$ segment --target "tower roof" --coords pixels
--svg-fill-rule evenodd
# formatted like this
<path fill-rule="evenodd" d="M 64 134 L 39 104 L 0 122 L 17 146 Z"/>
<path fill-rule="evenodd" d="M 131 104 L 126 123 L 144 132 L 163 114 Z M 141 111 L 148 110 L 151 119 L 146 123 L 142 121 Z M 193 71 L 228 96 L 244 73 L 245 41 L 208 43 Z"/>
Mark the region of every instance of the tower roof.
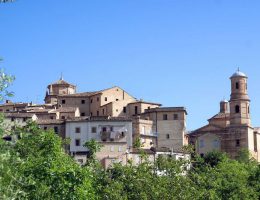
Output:
<path fill-rule="evenodd" d="M 241 72 L 239 68 L 238 69 L 231 77 L 231 78 L 238 77 L 247 77 L 245 73 Z"/>
<path fill-rule="evenodd" d="M 75 87 L 75 85 L 69 83 L 63 79 L 63 75 L 61 73 L 61 76 L 59 80 L 49 85 L 48 88 L 49 88 L 54 85 L 60 85 L 71 86 Z"/>

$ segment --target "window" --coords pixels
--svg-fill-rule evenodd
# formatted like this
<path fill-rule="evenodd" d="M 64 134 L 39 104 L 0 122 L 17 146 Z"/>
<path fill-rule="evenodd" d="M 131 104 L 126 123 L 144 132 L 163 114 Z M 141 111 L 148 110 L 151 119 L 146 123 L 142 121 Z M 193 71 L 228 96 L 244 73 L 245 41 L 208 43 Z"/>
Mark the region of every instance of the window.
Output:
<path fill-rule="evenodd" d="M 65 116 L 62 116 L 62 119 L 65 119 Z"/>
<path fill-rule="evenodd" d="M 82 114 L 81 112 L 81 116 L 85 116 L 85 115 L 84 111 Z"/>
<path fill-rule="evenodd" d="M 168 118 L 167 114 L 163 114 L 163 120 L 168 120 Z"/>
<path fill-rule="evenodd" d="M 93 99 L 91 99 L 90 103 L 93 103 Z"/>
<path fill-rule="evenodd" d="M 248 113 L 250 113 L 250 107 L 248 105 Z"/>
<path fill-rule="evenodd" d="M 126 107 L 123 107 L 123 112 L 126 113 Z"/>
<path fill-rule="evenodd" d="M 92 127 L 91 130 L 92 133 L 97 133 L 97 128 L 96 127 Z"/>
<path fill-rule="evenodd" d="M 110 129 L 111 133 L 113 130 L 113 126 L 111 126 Z"/>
<path fill-rule="evenodd" d="M 236 141 L 236 147 L 239 147 L 240 145 L 240 140 L 238 138 Z"/>
<path fill-rule="evenodd" d="M 105 115 L 105 109 L 102 110 L 103 115 Z"/>
<path fill-rule="evenodd" d="M 75 139 L 75 146 L 80 146 L 80 139 Z"/>
<path fill-rule="evenodd" d="M 166 134 L 166 139 L 170 139 L 170 135 L 168 134 Z"/>
<path fill-rule="evenodd" d="M 199 143 L 199 147 L 202 148 L 205 146 L 204 141 L 205 140 L 200 140 Z"/>
<path fill-rule="evenodd" d="M 81 100 L 81 104 L 85 104 L 85 100 Z"/>
<path fill-rule="evenodd" d="M 239 82 L 236 82 L 236 89 L 239 89 Z"/>
<path fill-rule="evenodd" d="M 97 111 L 97 116 L 99 116 L 99 111 Z"/>
<path fill-rule="evenodd" d="M 75 129 L 75 133 L 80 133 L 81 131 L 80 127 L 76 127 Z"/>
<path fill-rule="evenodd" d="M 9 112 L 11 110 L 7 109 L 6 108 L 6 112 Z"/>
<path fill-rule="evenodd" d="M 215 148 L 219 148 L 219 141 L 218 140 L 214 140 L 213 143 L 213 147 Z"/>
<path fill-rule="evenodd" d="M 62 103 L 63 104 L 67 103 L 66 102 L 63 98 Z"/>
<path fill-rule="evenodd" d="M 44 130 L 47 130 L 47 127 L 44 127 Z"/>
<path fill-rule="evenodd" d="M 119 99 L 116 99 L 116 101 L 119 101 Z"/>
<path fill-rule="evenodd" d="M 84 159 L 78 159 L 78 161 L 77 159 L 78 163 L 82 165 L 84 161 L 82 160 Z"/>
<path fill-rule="evenodd" d="M 150 106 L 149 105 L 148 110 L 150 110 Z"/>
<path fill-rule="evenodd" d="M 107 99 L 109 98 L 105 97 L 105 101 L 109 100 Z"/>
<path fill-rule="evenodd" d="M 125 132 L 121 132 L 122 137 L 125 137 Z"/>
<path fill-rule="evenodd" d="M 16 119 L 13 117 L 12 116 L 11 121 L 14 121 Z"/>
<path fill-rule="evenodd" d="M 54 117 L 52 116 L 50 116 L 50 119 L 54 119 Z"/>
<path fill-rule="evenodd" d="M 97 97 L 97 101 L 99 101 L 99 97 Z"/>
<path fill-rule="evenodd" d="M 122 152 L 122 146 L 119 146 L 118 148 L 118 152 Z"/>
<path fill-rule="evenodd" d="M 114 152 L 114 146 L 111 146 L 110 149 L 111 152 Z"/>
<path fill-rule="evenodd" d="M 57 135 L 58 133 L 58 127 L 56 125 L 54 128 L 54 131 Z"/>
<path fill-rule="evenodd" d="M 106 127 L 102 127 L 102 131 L 105 132 L 107 131 L 107 128 Z"/>
<path fill-rule="evenodd" d="M 26 118 L 23 118 L 23 122 L 26 122 Z"/>
<path fill-rule="evenodd" d="M 116 109 L 116 112 L 118 112 L 118 109 Z"/>
<path fill-rule="evenodd" d="M 91 111 L 90 116 L 93 116 L 93 113 Z"/>
<path fill-rule="evenodd" d="M 240 113 L 240 106 L 238 105 L 235 106 L 235 111 L 236 113 Z"/>
<path fill-rule="evenodd" d="M 254 135 L 254 151 L 257 152 L 257 132 L 255 132 Z"/>
<path fill-rule="evenodd" d="M 139 114 L 138 113 L 138 106 L 135 106 L 135 115 Z"/>
<path fill-rule="evenodd" d="M 178 120 L 178 114 L 174 114 L 173 117 L 174 120 Z"/>

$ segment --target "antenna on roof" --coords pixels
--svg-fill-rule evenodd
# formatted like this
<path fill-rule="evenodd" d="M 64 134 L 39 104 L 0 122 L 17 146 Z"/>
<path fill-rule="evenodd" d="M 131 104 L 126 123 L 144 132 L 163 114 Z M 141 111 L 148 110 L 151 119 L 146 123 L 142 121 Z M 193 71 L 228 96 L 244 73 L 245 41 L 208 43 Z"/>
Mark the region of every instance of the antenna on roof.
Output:
<path fill-rule="evenodd" d="M 240 72 L 240 69 L 239 66 L 237 71 Z"/>
<path fill-rule="evenodd" d="M 63 80 L 63 73 L 61 71 L 61 75 L 60 80 Z"/>

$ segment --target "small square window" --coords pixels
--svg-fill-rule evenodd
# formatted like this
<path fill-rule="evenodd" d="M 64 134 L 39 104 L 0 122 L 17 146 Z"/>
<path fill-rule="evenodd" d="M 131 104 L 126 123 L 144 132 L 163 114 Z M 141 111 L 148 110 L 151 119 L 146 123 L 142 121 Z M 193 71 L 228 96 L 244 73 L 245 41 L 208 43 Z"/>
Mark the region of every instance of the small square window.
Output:
<path fill-rule="evenodd" d="M 236 141 L 236 147 L 239 147 L 240 145 L 240 140 L 238 138 Z"/>
<path fill-rule="evenodd" d="M 109 100 L 107 99 L 109 98 L 105 97 L 105 101 Z"/>
<path fill-rule="evenodd" d="M 178 114 L 174 114 L 173 117 L 174 120 L 178 120 Z"/>
<path fill-rule="evenodd" d="M 61 117 L 63 120 L 67 118 L 64 116 Z"/>
<path fill-rule="evenodd" d="M 97 128 L 96 127 L 92 127 L 91 130 L 92 133 L 97 133 Z"/>
<path fill-rule="evenodd" d="M 85 100 L 81 100 L 81 104 L 85 104 Z"/>
<path fill-rule="evenodd" d="M 119 99 L 116 99 L 116 101 L 119 101 Z"/>
<path fill-rule="evenodd" d="M 80 127 L 76 127 L 75 129 L 75 133 L 80 133 L 81 131 Z"/>
<path fill-rule="evenodd" d="M 12 116 L 11 121 L 15 121 L 15 118 L 13 117 Z"/>
<path fill-rule="evenodd" d="M 200 140 L 199 143 L 199 147 L 202 148 L 205 146 L 204 141 L 205 140 Z"/>
<path fill-rule="evenodd" d="M 170 139 L 170 135 L 168 134 L 166 134 L 166 139 Z"/>
<path fill-rule="evenodd" d="M 54 117 L 52 116 L 50 116 L 50 119 L 54 119 Z"/>
<path fill-rule="evenodd" d="M 164 114 L 163 116 L 163 120 L 168 120 L 168 118 L 167 114 Z"/>
<path fill-rule="evenodd" d="M 23 122 L 26 122 L 26 118 L 23 118 Z"/>
<path fill-rule="evenodd" d="M 58 127 L 56 125 L 54 128 L 54 131 L 57 135 L 58 133 Z"/>
<path fill-rule="evenodd" d="M 93 99 L 91 99 L 90 103 L 93 103 Z"/>
<path fill-rule="evenodd" d="M 44 130 L 47 130 L 47 127 L 44 127 Z"/>
<path fill-rule="evenodd" d="M 80 146 L 80 139 L 75 139 L 75 146 Z"/>
<path fill-rule="evenodd" d="M 62 103 L 63 104 L 67 103 L 66 102 L 63 98 Z"/>
<path fill-rule="evenodd" d="M 81 113 L 81 116 L 85 116 L 85 113 Z"/>
<path fill-rule="evenodd" d="M 123 107 L 123 112 L 126 113 L 126 107 Z"/>

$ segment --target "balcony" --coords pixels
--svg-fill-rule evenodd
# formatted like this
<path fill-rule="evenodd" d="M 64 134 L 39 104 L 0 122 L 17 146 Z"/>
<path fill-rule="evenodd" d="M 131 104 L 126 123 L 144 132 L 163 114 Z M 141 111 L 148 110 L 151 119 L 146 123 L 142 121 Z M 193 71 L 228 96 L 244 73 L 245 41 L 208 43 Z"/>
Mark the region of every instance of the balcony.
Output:
<path fill-rule="evenodd" d="M 101 141 L 105 142 L 114 141 L 119 141 L 125 138 L 126 138 L 126 133 L 124 132 L 102 132 L 104 131 L 100 132 L 101 140 Z"/>

